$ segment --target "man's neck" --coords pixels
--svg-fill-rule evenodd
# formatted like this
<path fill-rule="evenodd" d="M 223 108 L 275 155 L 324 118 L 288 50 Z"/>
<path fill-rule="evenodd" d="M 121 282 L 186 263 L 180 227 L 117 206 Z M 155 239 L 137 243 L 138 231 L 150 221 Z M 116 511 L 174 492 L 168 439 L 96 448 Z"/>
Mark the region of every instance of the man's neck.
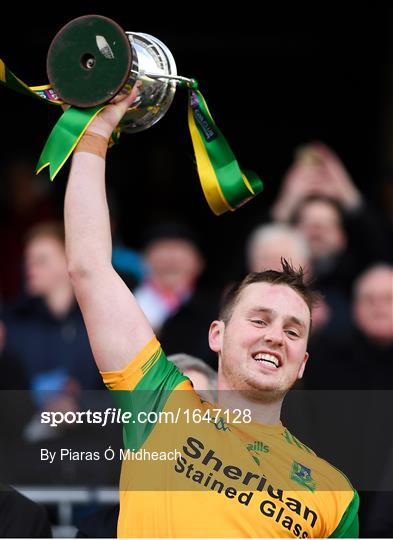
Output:
<path fill-rule="evenodd" d="M 265 424 L 277 425 L 281 425 L 280 417 L 283 398 L 270 399 L 268 395 L 264 396 L 264 392 L 261 390 L 261 396 L 254 399 L 237 390 L 231 388 L 221 380 L 218 386 L 218 403 L 222 408 L 231 410 L 238 409 L 242 411 L 248 408 L 251 412 L 251 419 L 253 421 Z"/>

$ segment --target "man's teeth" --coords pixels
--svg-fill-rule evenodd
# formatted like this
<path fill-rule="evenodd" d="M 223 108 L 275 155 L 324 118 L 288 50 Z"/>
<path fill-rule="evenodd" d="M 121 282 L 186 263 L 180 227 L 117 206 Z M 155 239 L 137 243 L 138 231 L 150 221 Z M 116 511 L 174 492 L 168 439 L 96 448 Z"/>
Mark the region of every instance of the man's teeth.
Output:
<path fill-rule="evenodd" d="M 254 356 L 254 358 L 255 360 L 260 362 L 263 361 L 271 363 L 276 367 L 278 368 L 279 367 L 279 363 L 277 358 L 275 356 L 265 353 L 259 353 Z"/>

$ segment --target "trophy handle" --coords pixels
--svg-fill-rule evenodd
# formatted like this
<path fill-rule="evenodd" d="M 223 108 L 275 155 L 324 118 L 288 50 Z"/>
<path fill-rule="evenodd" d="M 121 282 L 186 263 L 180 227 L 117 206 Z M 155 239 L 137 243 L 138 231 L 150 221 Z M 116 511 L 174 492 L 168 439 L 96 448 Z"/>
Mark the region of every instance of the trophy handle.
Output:
<path fill-rule="evenodd" d="M 169 75 L 157 73 L 143 72 L 141 75 L 148 77 L 152 79 L 160 79 L 173 80 L 183 84 L 183 85 L 193 89 L 197 88 L 198 84 L 196 80 L 192 78 L 188 78 L 183 76 L 173 75 Z"/>

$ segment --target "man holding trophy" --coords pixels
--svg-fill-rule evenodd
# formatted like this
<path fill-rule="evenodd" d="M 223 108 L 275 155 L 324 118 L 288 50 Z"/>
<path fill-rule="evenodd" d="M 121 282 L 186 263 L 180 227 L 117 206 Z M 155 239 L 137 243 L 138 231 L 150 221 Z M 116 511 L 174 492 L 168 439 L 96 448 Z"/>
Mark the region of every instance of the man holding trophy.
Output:
<path fill-rule="evenodd" d="M 125 446 L 133 451 L 143 448 L 154 450 L 177 448 L 182 454 L 175 462 L 163 462 L 159 464 L 124 462 L 120 487 L 120 512 L 117 535 L 125 537 L 355 537 L 358 533 L 357 515 L 358 497 L 347 479 L 336 469 L 319 458 L 280 424 L 280 411 L 285 394 L 302 375 L 308 358 L 307 341 L 310 329 L 313 295 L 302 282 L 302 275 L 283 261 L 283 272 L 268 271 L 249 275 L 227 299 L 218 320 L 212 322 L 209 333 L 209 345 L 219 356 L 219 408 L 200 399 L 189 381 L 166 358 L 147 320 L 131 293 L 111 266 L 111 234 L 105 190 L 105 157 L 107 145 L 113 131 L 138 95 L 138 82 L 131 93 L 116 103 L 108 106 L 91 122 L 75 150 L 65 198 L 65 222 L 67 255 L 70 273 L 77 298 L 83 314 L 95 360 L 107 386 L 131 412 L 180 410 L 189 412 L 178 417 L 175 427 L 157 423 L 149 425 L 131 424 L 125 426 Z M 190 412 L 197 409 L 201 411 L 202 421 L 190 421 Z M 240 411 L 241 423 L 237 422 L 236 411 Z M 208 507 L 210 518 L 202 519 Z"/>
<path fill-rule="evenodd" d="M 59 105 L 69 104 L 49 138 L 41 156 L 38 169 L 49 165 L 52 179 L 73 151 L 74 155 L 65 197 L 66 252 L 71 279 L 85 322 L 93 354 L 104 381 L 123 410 L 128 411 L 133 419 L 123 427 L 125 451 L 130 451 L 122 465 L 118 537 L 356 537 L 358 533 L 358 495 L 344 475 L 295 438 L 280 422 L 281 407 L 286 394 L 303 373 L 308 359 L 307 344 L 315 295 L 304 283 L 302 270 L 295 270 L 283 259 L 281 272 L 271 270 L 250 274 L 227 295 L 218 318 L 210 324 L 209 345 L 219 358 L 217 405 L 201 400 L 190 382 L 165 356 L 148 321 L 129 289 L 113 268 L 110 223 L 105 187 L 105 160 L 108 144 L 116 139 L 119 124 L 127 132 L 144 130 L 161 118 L 171 104 L 175 83 L 185 83 L 189 90 L 189 124 L 202 186 L 209 206 L 217 215 L 242 205 L 262 189 L 262 183 L 254 173 L 241 171 L 226 141 L 212 119 L 195 81 L 177 76 L 173 58 L 160 41 L 146 34 L 124 34 L 117 24 L 101 16 L 84 16 L 66 25 L 53 40 L 48 56 L 48 75 L 53 86 L 27 87 L 0 61 L 0 83 Z M 148 454 L 177 453 L 176 461 L 133 460 L 134 452 L 142 451 Z M 168 423 L 139 421 L 141 412 L 144 416 L 166 414 L 174 420 Z"/>

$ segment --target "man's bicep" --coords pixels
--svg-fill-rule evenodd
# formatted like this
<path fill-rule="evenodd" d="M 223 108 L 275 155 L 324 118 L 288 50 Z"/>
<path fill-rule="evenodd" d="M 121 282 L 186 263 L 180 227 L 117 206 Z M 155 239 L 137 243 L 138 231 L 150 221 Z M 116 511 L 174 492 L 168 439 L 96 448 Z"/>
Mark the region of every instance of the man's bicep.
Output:
<path fill-rule="evenodd" d="M 85 321 L 90 343 L 98 368 L 102 371 L 109 371 L 120 370 L 129 363 L 154 335 L 150 325 L 131 292 L 113 268 L 110 266 L 77 281 L 74 285 L 75 293 Z"/>

